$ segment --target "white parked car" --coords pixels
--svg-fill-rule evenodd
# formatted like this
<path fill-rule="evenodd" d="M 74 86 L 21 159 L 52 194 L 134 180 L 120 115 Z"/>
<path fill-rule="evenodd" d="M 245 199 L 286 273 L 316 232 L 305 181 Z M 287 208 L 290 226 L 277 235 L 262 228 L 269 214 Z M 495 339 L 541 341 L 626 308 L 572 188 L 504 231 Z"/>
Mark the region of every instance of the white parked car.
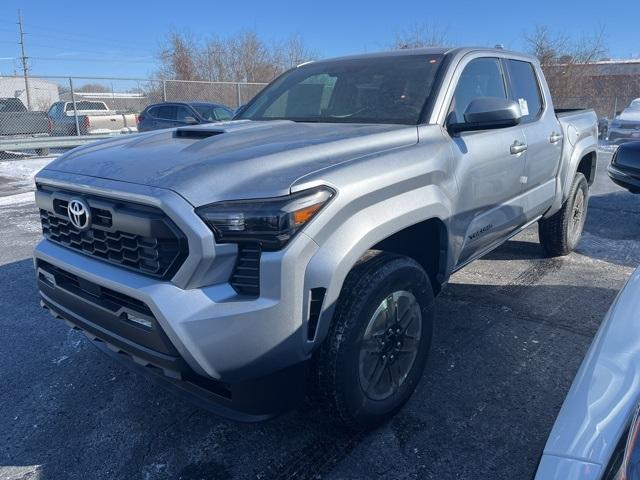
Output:
<path fill-rule="evenodd" d="M 605 318 L 575 378 L 554 425 L 545 448 L 534 480 L 640 480 L 640 442 L 638 438 L 640 427 L 640 268 L 638 268 L 618 295 Z"/>

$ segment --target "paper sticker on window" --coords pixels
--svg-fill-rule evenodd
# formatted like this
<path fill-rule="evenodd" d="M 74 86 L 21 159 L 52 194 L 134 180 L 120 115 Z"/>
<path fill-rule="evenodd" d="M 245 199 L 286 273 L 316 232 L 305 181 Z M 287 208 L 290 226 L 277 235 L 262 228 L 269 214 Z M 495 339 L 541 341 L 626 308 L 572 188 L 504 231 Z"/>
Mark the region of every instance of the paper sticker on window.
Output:
<path fill-rule="evenodd" d="M 526 116 L 529 115 L 528 103 L 527 103 L 526 99 L 522 98 L 519 98 L 518 100 L 521 111 L 522 116 Z"/>

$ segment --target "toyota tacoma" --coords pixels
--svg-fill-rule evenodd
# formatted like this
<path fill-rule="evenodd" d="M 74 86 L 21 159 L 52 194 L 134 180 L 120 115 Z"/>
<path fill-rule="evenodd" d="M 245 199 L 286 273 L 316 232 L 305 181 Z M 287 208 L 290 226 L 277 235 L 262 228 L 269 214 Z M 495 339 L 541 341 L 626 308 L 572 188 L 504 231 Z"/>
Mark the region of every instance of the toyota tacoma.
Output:
<path fill-rule="evenodd" d="M 44 237 L 34 251 L 42 307 L 86 333 L 98 347 L 215 412 L 239 420 L 258 421 L 288 410 L 312 390 L 347 426 L 370 427 L 394 414 L 408 400 L 423 374 L 432 338 L 435 298 L 453 273 L 537 221 L 540 241 L 549 255 L 567 255 L 577 246 L 585 221 L 589 191 L 596 169 L 597 119 L 593 111 L 556 111 L 537 59 L 500 49 L 457 48 L 405 50 L 304 63 L 277 78 L 227 122 L 146 133 L 82 146 L 56 159 L 36 176 L 38 205 Z"/>

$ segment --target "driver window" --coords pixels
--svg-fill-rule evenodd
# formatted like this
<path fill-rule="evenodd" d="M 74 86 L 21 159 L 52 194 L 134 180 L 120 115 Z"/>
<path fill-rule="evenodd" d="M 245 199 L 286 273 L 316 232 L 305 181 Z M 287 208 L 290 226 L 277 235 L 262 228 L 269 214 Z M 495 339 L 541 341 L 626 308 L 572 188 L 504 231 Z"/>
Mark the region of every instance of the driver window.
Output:
<path fill-rule="evenodd" d="M 484 97 L 507 98 L 504 80 L 500 60 L 497 58 L 479 58 L 473 60 L 466 65 L 459 79 L 449 108 L 449 112 L 447 118 L 447 123 L 465 123 L 464 114 L 471 101 L 480 97 Z"/>

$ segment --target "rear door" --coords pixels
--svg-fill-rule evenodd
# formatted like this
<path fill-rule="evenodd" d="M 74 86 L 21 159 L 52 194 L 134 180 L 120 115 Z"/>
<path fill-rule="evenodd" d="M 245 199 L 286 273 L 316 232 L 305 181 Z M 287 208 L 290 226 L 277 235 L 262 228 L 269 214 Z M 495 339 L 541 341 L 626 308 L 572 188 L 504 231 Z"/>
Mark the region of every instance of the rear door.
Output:
<path fill-rule="evenodd" d="M 171 128 L 175 127 L 177 119 L 177 109 L 176 105 L 163 105 L 156 107 L 152 113 L 153 120 L 153 129 L 162 129 Z"/>
<path fill-rule="evenodd" d="M 525 168 L 522 180 L 522 188 L 526 198 L 525 212 L 528 219 L 532 219 L 543 213 L 550 205 L 554 197 L 556 185 L 555 181 L 561 157 L 562 143 L 562 132 L 554 111 L 544 100 L 543 89 L 537 72 L 533 64 L 529 62 L 515 59 L 504 59 L 505 67 L 509 81 L 511 98 L 520 104 L 522 116 L 521 125 L 523 129 L 527 146 Z"/>
<path fill-rule="evenodd" d="M 190 125 L 198 122 L 198 115 L 189 107 L 182 105 L 177 106 L 176 121 L 175 126 L 181 126 Z"/>
<path fill-rule="evenodd" d="M 487 250 L 521 225 L 524 219 L 520 180 L 524 172 L 525 154 L 520 147 L 526 142 L 521 126 L 506 128 L 464 132 L 451 136 L 455 174 L 459 189 L 456 212 L 453 218 L 453 228 L 459 240 L 459 266 Z M 464 113 L 473 99 L 480 97 L 507 98 L 507 87 L 501 59 L 492 57 L 476 57 L 458 66 L 459 76 L 449 104 L 447 123 L 464 123 Z"/>

